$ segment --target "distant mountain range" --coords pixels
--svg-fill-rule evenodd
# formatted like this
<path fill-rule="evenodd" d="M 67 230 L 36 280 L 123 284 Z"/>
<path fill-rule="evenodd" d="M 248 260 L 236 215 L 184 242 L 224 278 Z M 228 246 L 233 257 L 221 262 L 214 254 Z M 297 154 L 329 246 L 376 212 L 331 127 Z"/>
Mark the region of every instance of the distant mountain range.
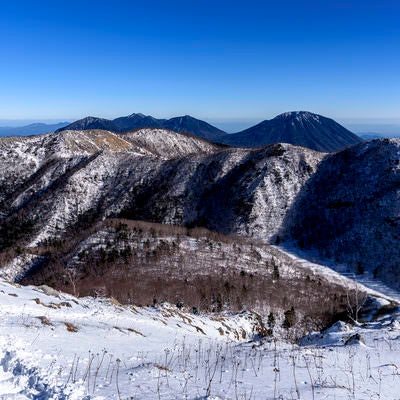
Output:
<path fill-rule="evenodd" d="M 353 123 L 349 122 L 345 125 L 353 132 L 354 132 L 360 136 L 366 134 L 380 135 L 380 136 L 389 138 L 392 137 L 400 137 L 400 121 L 398 120 L 394 121 L 389 119 L 386 123 L 382 121 L 375 123 L 374 122 L 368 123 Z"/>
<path fill-rule="evenodd" d="M 373 132 L 361 132 L 356 134 L 364 140 L 371 140 L 378 139 L 386 137 L 385 135 L 379 133 Z"/>
<path fill-rule="evenodd" d="M 169 119 L 159 119 L 139 113 L 135 113 L 128 116 L 116 118 L 112 120 L 95 117 L 87 117 L 72 123 L 68 122 L 48 123 L 33 123 L 21 126 L 0 126 L 0 137 L 15 136 L 25 136 L 43 134 L 69 129 L 73 130 L 102 129 L 120 133 L 147 127 L 152 128 L 162 128 L 174 131 L 178 133 L 188 133 L 207 140 L 234 146 L 255 147 L 262 145 L 283 142 L 299 145 L 313 149 L 327 152 L 339 149 L 350 144 L 354 144 L 357 140 L 351 132 L 334 121 L 316 114 L 301 111 L 284 113 L 270 120 L 266 120 L 254 126 L 239 132 L 230 134 L 204 121 L 188 116 L 176 117 Z M 388 126 L 382 125 L 382 133 L 378 130 L 369 131 L 359 129 L 367 127 L 362 125 L 358 128 L 357 124 L 353 130 L 361 140 L 372 140 L 380 138 L 400 136 L 391 131 L 386 132 Z M 394 124 L 393 129 L 400 130 Z M 313 132 L 317 134 L 315 139 L 313 136 Z M 319 122 L 318 126 L 315 122 Z"/>
<path fill-rule="evenodd" d="M 58 133 L 64 130 L 76 130 L 99 129 L 120 133 L 143 128 L 161 128 L 170 130 L 180 133 L 187 133 L 211 141 L 239 147 L 257 147 L 280 142 L 297 145 L 324 152 L 336 151 L 353 144 L 359 143 L 363 140 L 333 120 L 310 112 L 299 111 L 284 113 L 270 120 L 266 120 L 252 127 L 237 133 L 229 134 L 203 121 L 187 115 L 168 119 L 159 119 L 141 114 L 133 114 L 111 120 L 93 117 L 87 117 L 59 129 Z"/>
<path fill-rule="evenodd" d="M 41 134 L 49 133 L 54 132 L 58 129 L 62 128 L 70 123 L 68 122 L 60 122 L 55 124 L 35 123 L 20 127 L 0 127 L 0 136 L 25 136 Z"/>
<path fill-rule="evenodd" d="M 206 122 L 192 117 L 188 115 L 169 119 L 157 119 L 151 116 L 147 116 L 139 113 L 135 113 L 125 117 L 121 117 L 111 120 L 93 117 L 87 117 L 72 123 L 64 127 L 60 128 L 57 132 L 65 130 L 78 130 L 97 129 L 106 130 L 118 133 L 144 128 L 161 128 L 171 130 L 180 133 L 188 133 L 210 141 L 218 141 L 227 135 L 227 133 L 211 125 Z"/>

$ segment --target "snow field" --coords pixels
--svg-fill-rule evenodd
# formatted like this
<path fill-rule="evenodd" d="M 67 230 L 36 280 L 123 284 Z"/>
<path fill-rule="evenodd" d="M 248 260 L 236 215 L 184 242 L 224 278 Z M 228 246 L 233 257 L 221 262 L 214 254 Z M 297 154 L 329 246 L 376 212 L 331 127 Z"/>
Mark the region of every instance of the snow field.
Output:
<path fill-rule="evenodd" d="M 301 346 L 278 340 L 259 341 L 252 333 L 253 320 L 249 314 L 214 316 L 194 315 L 169 305 L 158 308 L 139 308 L 123 306 L 112 300 L 87 298 L 78 299 L 46 288 L 20 287 L 0 281 L 0 399 L 241 399 L 397 399 L 400 385 L 400 335 L 398 315 L 385 316 L 378 322 L 355 328 L 342 323 L 323 333 L 314 333 L 303 339 Z M 354 339 L 352 345 L 343 345 L 355 333 L 361 334 L 361 340 Z"/>

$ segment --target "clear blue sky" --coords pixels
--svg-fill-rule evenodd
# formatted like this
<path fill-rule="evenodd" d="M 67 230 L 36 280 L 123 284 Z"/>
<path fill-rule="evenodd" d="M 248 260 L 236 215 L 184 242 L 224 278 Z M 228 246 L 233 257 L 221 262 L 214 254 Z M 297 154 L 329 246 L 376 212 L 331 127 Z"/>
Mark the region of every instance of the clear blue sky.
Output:
<path fill-rule="evenodd" d="M 400 1 L 348 1 L 344 0 L 294 1 L 198 1 L 194 0 L 178 1 L 28 1 L 2 2 L 0 14 L 0 119 L 75 119 L 90 115 L 112 117 L 138 112 L 164 117 L 188 114 L 211 121 L 261 120 L 289 110 L 308 110 L 342 120 L 373 118 L 385 120 L 399 118 L 400 102 Z"/>

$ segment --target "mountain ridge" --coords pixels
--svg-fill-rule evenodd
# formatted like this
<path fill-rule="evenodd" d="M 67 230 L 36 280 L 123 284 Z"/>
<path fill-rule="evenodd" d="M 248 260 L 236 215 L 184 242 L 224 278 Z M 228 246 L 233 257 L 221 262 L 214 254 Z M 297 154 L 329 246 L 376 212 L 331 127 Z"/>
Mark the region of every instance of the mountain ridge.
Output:
<path fill-rule="evenodd" d="M 124 117 L 119 117 L 112 120 L 94 117 L 87 117 L 72 123 L 65 127 L 58 129 L 57 132 L 65 130 L 101 129 L 121 133 L 144 128 L 160 128 L 174 131 L 178 133 L 183 133 L 192 134 L 206 140 L 214 141 L 226 135 L 225 132 L 211 125 L 206 122 L 192 117 L 188 115 L 166 119 L 158 119 L 151 116 L 138 113 L 134 113 Z"/>
<path fill-rule="evenodd" d="M 51 236 L 60 229 L 78 221 L 83 215 L 92 213 L 107 216 L 120 216 L 162 223 L 205 226 L 213 229 L 219 226 L 221 233 L 248 233 L 254 236 L 275 231 L 274 225 L 279 226 L 285 209 L 295 197 L 297 191 L 310 176 L 323 155 L 310 150 L 288 145 L 272 145 L 262 149 L 225 148 L 206 142 L 201 139 L 167 131 L 145 129 L 129 135 L 98 131 L 66 131 L 41 137 L 19 140 L 0 141 L 0 163 L 1 213 L 9 222 L 3 225 L 3 230 L 26 225 L 29 219 L 38 235 L 34 242 Z M 258 209 L 270 217 L 264 223 L 259 224 Z M 126 151 L 117 151 L 112 148 L 115 142 L 122 143 Z M 48 208 L 35 223 L 36 217 L 48 201 Z M 25 217 L 19 222 L 14 220 L 24 208 Z M 270 201 L 273 206 L 266 203 L 265 196 L 270 197 Z M 231 194 L 226 204 L 226 193 Z M 10 234 L 9 239 L 18 236 Z"/>

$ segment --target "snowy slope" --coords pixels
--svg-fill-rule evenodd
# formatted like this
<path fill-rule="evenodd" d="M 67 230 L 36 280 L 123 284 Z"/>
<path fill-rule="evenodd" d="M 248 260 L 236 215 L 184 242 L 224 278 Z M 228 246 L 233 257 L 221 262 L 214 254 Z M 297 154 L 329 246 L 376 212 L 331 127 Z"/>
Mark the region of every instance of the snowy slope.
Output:
<path fill-rule="evenodd" d="M 369 289 L 370 289 L 371 293 L 378 293 L 383 294 L 400 303 L 400 291 L 393 288 L 387 285 L 383 282 L 373 277 L 373 274 L 367 271 L 361 274 L 357 274 L 351 271 L 348 265 L 339 263 L 329 259 L 322 259 L 316 250 L 312 251 L 300 250 L 298 247 L 291 243 L 286 243 L 278 247 L 279 249 L 292 258 L 295 262 L 300 264 L 313 270 L 319 270 L 324 269 L 324 275 L 326 276 L 330 275 L 328 269 L 332 269 L 332 277 L 337 277 L 337 272 L 344 278 L 350 279 L 355 282 L 357 282 Z"/>
<path fill-rule="evenodd" d="M 322 333 L 313 333 L 303 339 L 300 346 L 282 341 L 259 341 L 252 331 L 256 321 L 250 314 L 217 316 L 195 315 L 168 305 L 157 308 L 124 307 L 111 300 L 87 298 L 76 299 L 48 288 L 19 287 L 0 281 L 0 398 L 5 399 L 198 399 L 237 399 L 293 398 L 362 399 L 379 398 L 387 400 L 398 400 L 400 345 L 400 325 L 397 313 L 357 328 L 341 323 Z"/>
<path fill-rule="evenodd" d="M 165 129 L 148 129 L 144 128 L 139 130 L 119 135 L 122 138 L 139 147 L 147 149 L 150 153 L 165 159 L 185 156 L 198 153 L 213 153 L 220 149 L 218 146 L 202 140 L 194 136 L 184 135 Z"/>
<path fill-rule="evenodd" d="M 396 290 L 400 289 L 400 271 L 399 267 L 400 257 L 399 237 L 400 231 L 400 139 L 378 139 L 350 147 L 341 152 L 329 155 L 320 163 L 317 171 L 303 188 L 286 219 L 283 231 L 286 236 L 294 238 L 300 246 L 308 250 L 317 250 L 322 258 L 330 259 L 336 264 L 346 264 L 349 272 L 358 274 L 367 273 Z"/>

